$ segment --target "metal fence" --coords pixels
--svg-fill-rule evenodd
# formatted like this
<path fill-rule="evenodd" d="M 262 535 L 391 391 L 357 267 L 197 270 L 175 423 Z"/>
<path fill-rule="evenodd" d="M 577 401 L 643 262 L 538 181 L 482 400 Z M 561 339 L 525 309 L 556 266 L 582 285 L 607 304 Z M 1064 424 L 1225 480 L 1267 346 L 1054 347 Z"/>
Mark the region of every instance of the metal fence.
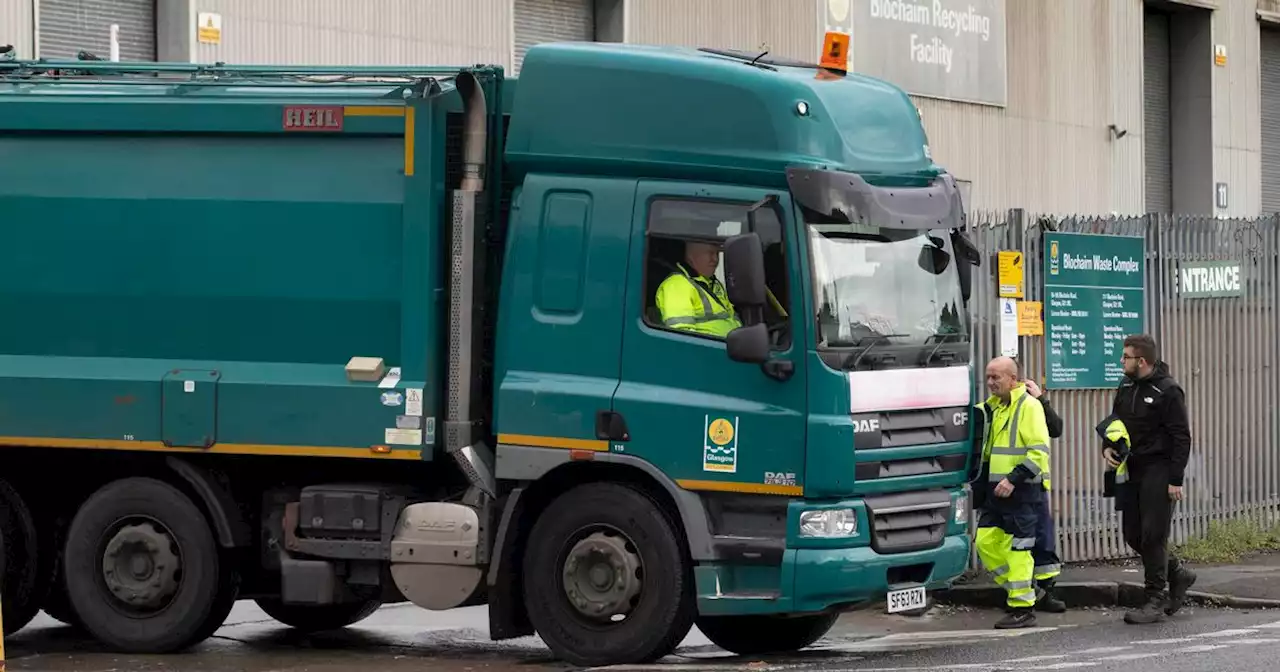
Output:
<path fill-rule="evenodd" d="M 1046 229 L 1064 232 L 1140 236 L 1146 240 L 1145 330 L 1156 338 L 1161 356 L 1186 391 L 1193 442 L 1184 499 L 1175 510 L 1173 542 L 1204 534 L 1210 522 L 1250 514 L 1272 519 L 1280 512 L 1280 322 L 1280 256 L 1278 252 L 1278 218 L 1238 219 L 1159 215 L 1139 217 L 1039 216 L 1017 210 L 1006 212 L 973 212 L 968 220 L 971 234 L 985 257 L 974 282 L 975 369 L 1001 352 L 996 251 L 1022 250 L 1025 273 L 1025 301 L 1044 301 L 1042 235 Z M 1049 391 L 1050 400 L 1065 422 L 1064 435 L 1052 445 L 1052 505 L 1057 524 L 1059 552 L 1064 561 L 1100 560 L 1134 555 L 1123 542 L 1113 499 L 1102 498 L 1104 464 L 1094 426 L 1109 413 L 1115 389 Z M 1185 299 L 1178 291 L 1179 268 L 1188 261 L 1239 261 L 1245 278 L 1243 297 Z M 1045 336 L 1020 336 L 1018 358 L 1027 376 L 1042 382 L 1045 377 Z"/>

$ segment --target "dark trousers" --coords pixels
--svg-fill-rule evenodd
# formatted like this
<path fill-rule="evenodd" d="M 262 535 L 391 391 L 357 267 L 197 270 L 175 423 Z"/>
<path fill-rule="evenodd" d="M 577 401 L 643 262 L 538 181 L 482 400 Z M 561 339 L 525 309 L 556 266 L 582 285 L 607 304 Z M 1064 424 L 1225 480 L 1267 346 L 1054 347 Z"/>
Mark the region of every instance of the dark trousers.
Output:
<path fill-rule="evenodd" d="M 1140 555 L 1144 566 L 1145 591 L 1149 597 L 1162 596 L 1166 591 L 1171 571 L 1175 571 L 1180 562 L 1170 552 L 1168 547 L 1173 509 L 1173 504 L 1168 495 L 1168 468 L 1162 464 L 1156 463 L 1132 470 L 1130 480 L 1121 487 L 1118 496 L 1122 517 L 1123 536 L 1128 546 Z"/>
<path fill-rule="evenodd" d="M 1056 532 L 1049 499 L 1050 492 L 1044 491 L 1044 505 L 1035 507 L 1037 516 L 1036 533 L 1036 543 L 1032 550 L 1032 556 L 1034 564 L 1034 578 L 1038 584 L 1050 584 L 1061 574 L 1061 561 L 1056 552 Z"/>

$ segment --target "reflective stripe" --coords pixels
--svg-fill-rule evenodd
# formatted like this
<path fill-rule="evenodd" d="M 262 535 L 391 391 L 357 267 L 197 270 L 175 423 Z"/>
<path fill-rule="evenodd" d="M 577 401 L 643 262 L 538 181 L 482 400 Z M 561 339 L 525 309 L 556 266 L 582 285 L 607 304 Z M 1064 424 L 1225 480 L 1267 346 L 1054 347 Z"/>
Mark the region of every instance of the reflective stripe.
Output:
<path fill-rule="evenodd" d="M 1024 393 L 1013 407 L 1009 423 L 1009 433 L 1007 445 L 997 447 L 993 446 L 989 449 L 991 456 L 991 467 L 989 471 L 989 482 L 998 482 L 1007 478 L 1012 471 L 1020 465 L 1026 468 L 1031 476 L 1023 482 L 1030 484 L 1040 484 L 1046 481 L 1048 467 L 1039 465 L 1030 453 L 1035 450 L 1048 456 L 1048 446 L 1044 444 L 1034 444 L 1022 447 L 1018 446 L 1019 437 L 1018 430 L 1022 407 L 1030 395 Z M 1016 463 L 1011 458 L 1023 458 Z M 997 455 L 1005 458 L 997 460 Z"/>
<path fill-rule="evenodd" d="M 1011 595 L 1015 594 L 1019 594 L 1025 591 L 1033 592 L 1033 581 L 1016 581 L 1007 583 L 1005 587 Z"/>
<path fill-rule="evenodd" d="M 712 323 L 729 321 L 731 326 L 737 326 L 733 313 L 724 306 L 726 302 L 713 295 L 692 277 L 682 264 L 677 264 L 677 271 L 689 284 L 694 291 L 701 305 L 702 311 L 701 315 L 681 315 L 665 318 L 662 323 L 667 327 L 688 326 L 695 327 Z M 712 301 L 722 308 L 713 312 Z"/>
<path fill-rule="evenodd" d="M 690 276 L 681 265 L 677 267 L 683 277 L 693 286 L 702 305 L 703 311 L 702 316 L 683 316 L 670 318 L 664 321 L 664 325 L 671 326 L 679 324 L 698 324 L 731 318 L 731 314 L 726 311 L 712 312 L 711 302 L 712 298 L 704 287 Z"/>
<path fill-rule="evenodd" d="M 1009 565 L 1006 563 L 990 571 L 994 574 L 998 576 L 1003 576 L 1009 573 L 1010 569 Z"/>
<path fill-rule="evenodd" d="M 1036 537 L 1024 538 L 1018 538 L 1014 537 L 1012 541 L 1012 549 L 1017 550 L 1029 550 L 1034 548 L 1036 541 Z"/>

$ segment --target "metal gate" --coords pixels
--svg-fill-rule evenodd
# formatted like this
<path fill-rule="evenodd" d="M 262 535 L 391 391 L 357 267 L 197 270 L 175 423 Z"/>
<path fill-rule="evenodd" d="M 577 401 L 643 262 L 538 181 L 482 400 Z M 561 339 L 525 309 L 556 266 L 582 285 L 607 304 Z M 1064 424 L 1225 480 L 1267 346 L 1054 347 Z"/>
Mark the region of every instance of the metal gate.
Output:
<path fill-rule="evenodd" d="M 1260 67 L 1261 129 L 1261 212 L 1266 213 L 1280 212 L 1280 29 L 1263 27 L 1260 31 Z"/>
<path fill-rule="evenodd" d="M 1186 478 L 1186 499 L 1175 508 L 1173 542 L 1204 534 L 1210 522 L 1248 514 L 1280 516 L 1280 413 L 1280 286 L 1280 215 L 1254 219 L 1226 219 L 1173 215 L 1152 215 L 1131 218 L 1034 216 L 1017 210 L 1006 213 L 976 212 L 970 215 L 971 234 L 984 255 L 973 289 L 974 360 L 977 371 L 1000 352 L 997 280 L 993 264 L 997 250 L 1016 249 L 1023 251 L 1026 301 L 1044 301 L 1042 234 L 1047 228 L 1067 232 L 1145 237 L 1145 330 L 1157 339 L 1162 357 L 1186 392 L 1193 442 Z M 1121 539 L 1119 515 L 1114 511 L 1114 500 L 1102 497 L 1104 467 L 1094 427 L 1110 410 L 1114 389 L 1048 391 L 1053 404 L 1064 420 L 1064 435 L 1051 446 L 1053 484 L 1051 499 L 1059 537 L 1059 552 L 1065 561 L 1099 560 L 1133 555 Z M 1238 261 L 1244 277 L 1244 296 L 1229 298 L 1183 298 L 1178 287 L 1180 266 L 1187 261 Z M 1045 380 L 1044 336 L 1022 336 L 1019 359 L 1028 377 Z"/>
<path fill-rule="evenodd" d="M 518 73 L 526 51 L 535 44 L 546 42 L 573 41 L 595 41 L 595 16 L 593 0 L 515 0 L 513 8 L 514 35 L 513 56 L 513 73 Z"/>
<path fill-rule="evenodd" d="M 1170 109 L 1170 20 L 1167 14 L 1147 10 L 1144 16 L 1143 48 L 1144 54 L 1144 124 L 1145 206 L 1147 211 L 1165 213 L 1172 211 L 1172 170 Z"/>
<path fill-rule="evenodd" d="M 39 56 L 43 58 L 74 59 L 82 49 L 106 60 L 110 53 L 110 28 L 112 24 L 119 26 L 118 41 L 121 61 L 156 61 L 156 21 L 155 0 L 41 0 L 39 7 Z"/>

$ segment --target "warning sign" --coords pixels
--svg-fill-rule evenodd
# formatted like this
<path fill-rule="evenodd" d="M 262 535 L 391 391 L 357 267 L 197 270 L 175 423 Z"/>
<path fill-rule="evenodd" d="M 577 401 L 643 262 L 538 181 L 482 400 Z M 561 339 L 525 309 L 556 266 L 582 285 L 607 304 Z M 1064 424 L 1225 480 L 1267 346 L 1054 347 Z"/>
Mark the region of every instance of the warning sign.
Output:
<path fill-rule="evenodd" d="M 1000 298 L 1024 298 L 1024 277 L 1023 256 L 1020 251 L 998 251 L 998 281 Z"/>
<path fill-rule="evenodd" d="M 222 18 L 220 14 L 209 12 L 200 12 L 197 17 L 197 39 L 199 43 L 206 44 L 217 45 L 221 44 L 222 26 Z"/>

